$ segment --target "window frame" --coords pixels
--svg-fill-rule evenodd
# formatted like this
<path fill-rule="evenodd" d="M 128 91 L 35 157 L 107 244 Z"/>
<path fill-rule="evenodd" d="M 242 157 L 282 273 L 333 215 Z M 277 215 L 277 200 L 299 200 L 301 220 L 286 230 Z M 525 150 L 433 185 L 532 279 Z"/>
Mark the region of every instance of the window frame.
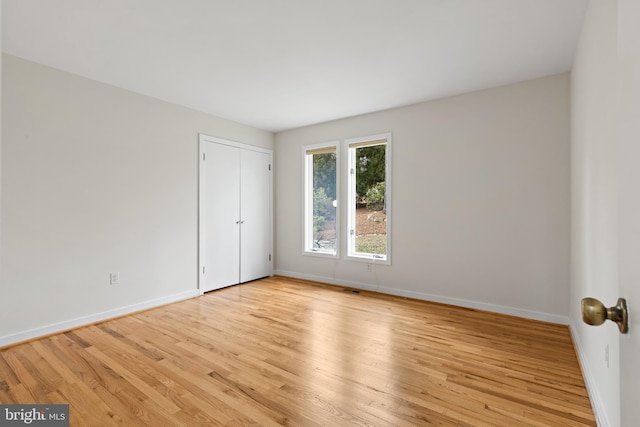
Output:
<path fill-rule="evenodd" d="M 340 182 L 341 170 L 341 149 L 340 141 L 330 141 L 328 142 L 306 145 L 302 146 L 303 182 L 303 200 L 304 204 L 303 215 L 303 254 L 313 256 L 336 259 L 340 257 L 341 240 L 341 186 Z M 335 251 L 319 250 L 313 248 L 314 233 L 313 228 L 313 158 L 308 152 L 331 148 L 335 149 L 336 159 L 336 199 L 337 203 L 336 212 L 336 234 Z"/>
<path fill-rule="evenodd" d="M 392 133 L 384 133 L 375 135 L 346 139 L 344 141 L 344 155 L 347 160 L 347 167 L 345 171 L 347 175 L 346 184 L 346 218 L 344 231 L 346 260 L 387 265 L 391 265 L 392 231 L 391 233 L 392 215 L 392 171 L 391 167 L 392 161 Z M 368 146 L 379 145 L 374 142 L 383 141 L 386 146 L 385 153 L 385 197 L 386 219 L 386 256 L 368 253 L 355 252 L 356 201 L 355 198 L 355 152 L 356 148 Z"/>

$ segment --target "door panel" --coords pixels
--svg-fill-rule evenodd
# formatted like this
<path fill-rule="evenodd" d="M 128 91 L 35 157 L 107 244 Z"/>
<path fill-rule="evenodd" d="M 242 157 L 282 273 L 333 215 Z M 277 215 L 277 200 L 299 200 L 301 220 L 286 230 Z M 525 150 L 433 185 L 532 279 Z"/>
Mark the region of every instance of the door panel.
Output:
<path fill-rule="evenodd" d="M 272 262 L 269 258 L 271 251 L 271 226 L 272 222 L 271 213 L 271 174 L 270 169 L 271 155 L 267 153 L 249 150 L 242 150 L 241 157 L 242 161 L 241 184 L 241 240 L 240 282 L 250 281 L 270 275 L 272 270 Z"/>
<path fill-rule="evenodd" d="M 620 296 L 626 298 L 630 313 L 629 333 L 620 337 L 621 425 L 625 427 L 637 426 L 640 421 L 640 409 L 638 393 L 640 392 L 640 164 L 640 25 L 640 2 L 636 0 L 620 0 L 618 4 L 619 30 L 618 87 L 619 105 L 618 145 L 620 181 L 619 202 L 619 252 Z"/>
<path fill-rule="evenodd" d="M 200 182 L 200 285 L 202 293 L 238 283 L 240 269 L 239 260 L 240 247 L 239 226 L 237 222 L 240 218 L 239 208 L 240 204 L 240 149 L 226 145 L 209 142 L 201 142 L 201 152 L 206 156 L 204 161 L 201 157 Z"/>

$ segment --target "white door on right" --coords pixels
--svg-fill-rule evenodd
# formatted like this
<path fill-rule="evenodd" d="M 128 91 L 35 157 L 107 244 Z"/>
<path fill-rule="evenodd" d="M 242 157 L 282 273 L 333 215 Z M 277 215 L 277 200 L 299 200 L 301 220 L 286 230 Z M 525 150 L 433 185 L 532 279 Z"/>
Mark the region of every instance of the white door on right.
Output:
<path fill-rule="evenodd" d="M 621 426 L 626 427 L 640 426 L 640 0 L 618 0 L 618 118 L 617 137 L 619 181 L 619 253 L 620 297 L 626 298 L 630 316 L 629 333 L 620 336 Z"/>
<path fill-rule="evenodd" d="M 241 152 L 242 169 L 241 174 L 241 201 L 240 208 L 241 212 L 240 269 L 240 283 L 242 283 L 272 275 L 272 225 L 271 188 L 272 184 L 271 173 L 271 153 L 246 149 Z"/>

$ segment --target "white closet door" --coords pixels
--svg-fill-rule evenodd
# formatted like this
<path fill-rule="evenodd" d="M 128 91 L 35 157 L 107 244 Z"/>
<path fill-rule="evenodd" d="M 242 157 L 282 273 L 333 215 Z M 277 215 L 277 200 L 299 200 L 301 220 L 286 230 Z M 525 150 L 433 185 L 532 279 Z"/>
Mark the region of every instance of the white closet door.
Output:
<path fill-rule="evenodd" d="M 201 291 L 206 292 L 238 283 L 240 271 L 240 227 L 237 223 L 240 219 L 240 178 L 241 150 L 235 147 L 209 142 L 201 142 L 201 151 L 205 157 L 200 159 L 201 163 L 200 178 L 200 283 Z"/>
<path fill-rule="evenodd" d="M 271 244 L 272 240 L 271 195 L 271 154 L 244 149 L 241 154 L 242 171 L 241 176 L 241 214 L 242 222 L 240 230 L 241 238 L 240 282 L 245 282 L 272 275 Z"/>

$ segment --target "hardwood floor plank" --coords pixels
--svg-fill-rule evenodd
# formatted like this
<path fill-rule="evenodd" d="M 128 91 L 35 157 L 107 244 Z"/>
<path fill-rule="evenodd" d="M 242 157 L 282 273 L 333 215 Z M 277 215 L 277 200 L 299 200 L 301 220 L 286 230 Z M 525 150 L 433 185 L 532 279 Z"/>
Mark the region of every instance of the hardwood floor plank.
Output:
<path fill-rule="evenodd" d="M 213 426 L 420 426 L 596 426 L 568 327 L 445 305 L 367 292 L 351 293 L 338 287 L 295 279 L 275 277 L 216 291 L 197 298 L 86 327 L 0 350 L 0 403 L 70 403 L 72 426 Z"/>
<path fill-rule="evenodd" d="M 7 364 L 19 380 L 18 385 L 26 391 L 30 397 L 30 401 L 38 401 L 38 399 L 46 399 L 46 393 L 33 377 L 30 372 L 26 369 L 22 363 L 20 355 L 19 356 L 20 347 L 9 349 L 3 356 Z"/>

